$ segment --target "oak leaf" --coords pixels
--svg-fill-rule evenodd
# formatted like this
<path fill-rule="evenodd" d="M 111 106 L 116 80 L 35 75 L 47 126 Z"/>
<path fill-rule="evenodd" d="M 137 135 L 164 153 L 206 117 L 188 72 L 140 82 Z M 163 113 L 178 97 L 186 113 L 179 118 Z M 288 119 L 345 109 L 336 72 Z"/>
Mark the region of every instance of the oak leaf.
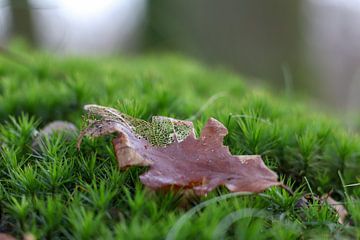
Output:
<path fill-rule="evenodd" d="M 192 122 L 163 117 L 153 117 L 151 122 L 133 118 L 114 109 L 95 105 L 86 105 L 85 109 L 88 114 L 87 125 L 80 134 L 78 142 L 78 148 L 84 136 L 97 137 L 113 133 L 117 134 L 113 141 L 114 150 L 121 169 L 133 166 L 149 166 L 149 170 L 140 177 L 141 182 L 152 189 L 156 189 L 173 187 L 193 189 L 197 195 L 203 195 L 222 185 L 226 186 L 231 192 L 260 192 L 272 186 L 282 185 L 277 179 L 277 174 L 266 167 L 259 155 L 232 156 L 227 147 L 223 145 L 223 139 L 228 133 L 226 128 L 217 120 L 210 118 L 203 129 L 199 138 L 196 139 Z"/>

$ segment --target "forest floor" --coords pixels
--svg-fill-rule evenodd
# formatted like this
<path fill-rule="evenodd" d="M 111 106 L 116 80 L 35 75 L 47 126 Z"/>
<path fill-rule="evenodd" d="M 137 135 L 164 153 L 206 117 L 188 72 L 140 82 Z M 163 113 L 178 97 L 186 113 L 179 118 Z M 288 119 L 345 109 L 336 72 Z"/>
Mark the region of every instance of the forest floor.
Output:
<path fill-rule="evenodd" d="M 59 58 L 17 47 L 14 51 L 21 52 L 24 61 L 0 56 L 0 215 L 0 231 L 18 237 L 31 233 L 38 238 L 105 239 L 239 239 L 360 239 L 360 186 L 355 185 L 360 181 L 360 139 L 357 133 L 348 131 L 342 122 L 319 111 L 293 96 L 279 94 L 275 95 L 268 89 L 249 87 L 240 76 L 222 69 L 210 69 L 196 62 L 179 56 L 168 54 L 149 55 L 141 57 L 92 59 L 72 58 Z M 34 133 L 50 122 L 56 120 L 71 121 L 81 130 L 82 124 L 83 106 L 90 103 L 112 107 L 132 116 L 146 120 L 154 116 L 164 116 L 193 121 L 197 134 L 211 116 L 225 125 L 229 132 L 224 141 L 234 155 L 260 154 L 267 166 L 278 174 L 281 180 L 291 188 L 293 193 L 278 187 L 273 187 L 260 194 L 248 195 L 231 194 L 227 189 L 221 187 L 204 197 L 179 192 L 151 191 L 140 182 L 139 177 L 146 169 L 136 167 L 120 172 L 111 143 L 111 136 L 92 140 L 86 138 L 79 152 L 76 147 L 76 138 L 55 133 L 45 140 L 41 148 L 34 148 Z M 315 197 L 329 194 L 348 210 L 349 215 L 344 224 L 338 223 L 339 217 L 334 208 Z M 301 197 L 307 194 L 308 201 L 301 205 Z"/>

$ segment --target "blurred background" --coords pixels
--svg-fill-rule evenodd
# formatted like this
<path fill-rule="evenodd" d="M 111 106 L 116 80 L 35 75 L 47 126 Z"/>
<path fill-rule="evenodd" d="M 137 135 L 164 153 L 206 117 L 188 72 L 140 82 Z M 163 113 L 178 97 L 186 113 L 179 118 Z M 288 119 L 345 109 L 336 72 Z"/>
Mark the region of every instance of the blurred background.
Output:
<path fill-rule="evenodd" d="M 13 38 L 24 38 L 31 46 L 60 55 L 73 55 L 98 56 L 122 54 L 141 54 L 145 52 L 160 51 L 175 52 L 198 59 L 211 66 L 222 66 L 246 76 L 250 84 L 262 83 L 271 86 L 276 90 L 290 92 L 301 92 L 312 97 L 332 110 L 343 113 L 356 112 L 360 97 L 359 93 L 360 87 L 360 0 L 240 0 L 155 0 L 151 1 L 141 0 L 0 0 L 0 46 L 6 48 Z"/>

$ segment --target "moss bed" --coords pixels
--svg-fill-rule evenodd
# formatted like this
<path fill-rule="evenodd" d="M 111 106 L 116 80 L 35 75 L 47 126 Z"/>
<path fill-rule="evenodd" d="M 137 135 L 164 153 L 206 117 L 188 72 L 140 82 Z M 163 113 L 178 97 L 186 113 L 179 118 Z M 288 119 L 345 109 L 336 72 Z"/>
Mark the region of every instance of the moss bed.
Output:
<path fill-rule="evenodd" d="M 215 239 L 222 238 L 230 239 L 358 239 L 360 235 L 360 187 L 347 185 L 360 182 L 360 139 L 357 133 L 347 131 L 343 123 L 318 111 L 295 97 L 273 95 L 271 90 L 249 87 L 240 76 L 221 69 L 211 69 L 191 60 L 171 54 L 158 54 L 127 58 L 82 59 L 78 58 L 61 58 L 20 48 L 13 49 L 27 59 L 26 63 L 14 61 L 0 55 L 0 231 L 20 238 L 29 233 L 40 239 Z M 223 123 L 230 131 L 224 142 L 233 154 L 260 154 L 271 169 L 278 173 L 282 180 L 293 189 L 294 195 L 280 188 L 272 188 L 261 194 L 248 196 L 229 195 L 226 189 L 220 188 L 205 197 L 185 196 L 180 192 L 150 191 L 141 184 L 138 177 L 145 169 L 133 168 L 120 172 L 111 145 L 111 137 L 85 141 L 80 152 L 75 147 L 76 140 L 57 133 L 46 140 L 42 149 L 35 151 L 32 146 L 34 130 L 39 129 L 53 120 L 64 120 L 72 122 L 80 129 L 82 124 L 83 105 L 91 103 L 114 107 L 129 115 L 148 120 L 151 116 L 158 115 L 193 120 L 197 131 L 201 129 L 209 117 L 214 117 Z M 299 199 L 303 194 L 312 193 L 320 196 L 329 192 L 348 209 L 351 216 L 347 224 L 339 224 L 337 214 L 331 207 L 316 200 L 309 202 L 307 207 L 299 207 Z"/>

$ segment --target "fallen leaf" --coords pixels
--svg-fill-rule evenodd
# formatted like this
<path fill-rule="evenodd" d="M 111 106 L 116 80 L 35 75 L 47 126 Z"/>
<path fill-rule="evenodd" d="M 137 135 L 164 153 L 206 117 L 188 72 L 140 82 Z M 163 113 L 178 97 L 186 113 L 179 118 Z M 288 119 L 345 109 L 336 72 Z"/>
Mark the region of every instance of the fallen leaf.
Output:
<path fill-rule="evenodd" d="M 321 198 L 334 209 L 338 215 L 339 218 L 338 221 L 340 224 L 344 224 L 348 215 L 348 213 L 346 209 L 343 204 L 342 204 L 331 197 L 329 196 L 331 195 L 326 195 Z"/>
<path fill-rule="evenodd" d="M 16 238 L 11 235 L 3 233 L 0 233 L 0 240 L 16 240 Z M 30 233 L 26 233 L 23 237 L 22 239 L 25 240 L 36 240 L 36 237 Z"/>
<path fill-rule="evenodd" d="M 38 135 L 39 135 L 42 137 L 48 137 L 56 133 L 64 133 L 73 134 L 77 133 L 78 129 L 77 128 L 74 124 L 70 122 L 57 120 L 49 123 L 46 125 L 40 130 Z"/>
<path fill-rule="evenodd" d="M 338 223 L 341 224 L 345 224 L 346 220 L 347 219 L 349 214 L 343 204 L 337 201 L 331 197 L 331 192 L 320 197 L 316 195 L 310 194 L 306 194 L 304 195 L 298 200 L 296 204 L 296 208 L 308 208 L 311 203 L 317 202 L 322 206 L 326 204 L 330 206 L 337 214 L 339 218 L 338 219 Z M 350 223 L 351 225 L 351 220 Z"/>
<path fill-rule="evenodd" d="M 78 148 L 84 136 L 97 137 L 113 133 L 117 134 L 113 141 L 114 150 L 121 169 L 133 166 L 149 166 L 149 170 L 140 177 L 142 183 L 153 189 L 176 187 L 193 189 L 197 195 L 204 195 L 221 185 L 226 186 L 231 192 L 260 192 L 272 186 L 279 186 L 277 174 L 266 167 L 259 155 L 232 156 L 227 147 L 223 145 L 223 139 L 228 133 L 226 128 L 217 120 L 210 118 L 201 133 L 200 137 L 196 139 L 192 122 L 163 117 L 154 117 L 151 122 L 136 119 L 119 112 L 115 109 L 94 105 L 86 105 L 85 109 L 89 115 L 87 126 L 80 134 L 78 142 Z"/>
<path fill-rule="evenodd" d="M 4 233 L 0 233 L 0 240 L 16 240 L 16 238 L 10 235 Z"/>
<path fill-rule="evenodd" d="M 49 138 L 55 134 L 63 134 L 64 138 L 65 141 L 69 141 L 74 138 L 78 134 L 78 130 L 76 126 L 72 123 L 64 121 L 61 121 L 57 120 L 59 121 L 54 121 L 49 123 L 46 125 L 40 130 L 35 130 L 33 134 L 33 138 L 32 147 L 35 150 L 39 150 L 41 146 L 44 142 L 45 138 Z"/>
<path fill-rule="evenodd" d="M 27 233 L 23 236 L 23 240 L 36 240 L 36 238 L 33 234 L 29 233 Z"/>

